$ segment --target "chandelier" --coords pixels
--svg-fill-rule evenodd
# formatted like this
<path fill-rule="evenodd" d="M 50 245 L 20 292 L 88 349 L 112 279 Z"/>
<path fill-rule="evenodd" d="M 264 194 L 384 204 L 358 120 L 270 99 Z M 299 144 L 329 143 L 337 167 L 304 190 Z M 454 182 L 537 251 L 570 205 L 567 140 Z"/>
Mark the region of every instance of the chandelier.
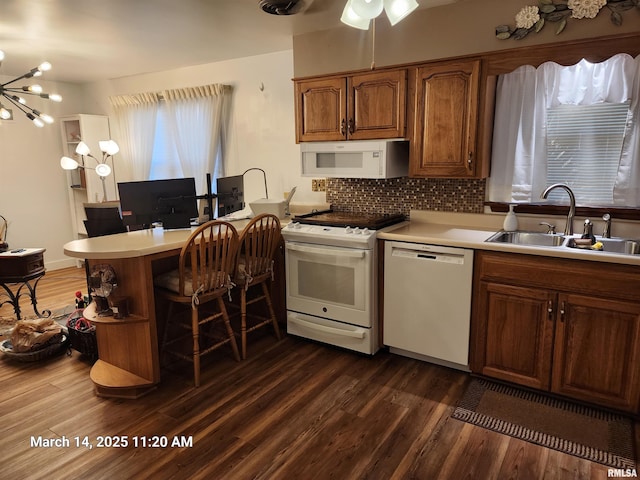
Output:
<path fill-rule="evenodd" d="M 392 26 L 396 24 L 418 8 L 418 4 L 416 0 L 347 0 L 341 19 L 341 21 L 347 25 L 364 30 L 369 30 L 370 21 L 380 15 L 384 10 Z"/>
<path fill-rule="evenodd" d="M 0 84 L 0 120 L 8 120 L 13 117 L 12 112 L 1 102 L 4 100 L 12 104 L 25 114 L 37 127 L 43 127 L 45 123 L 50 124 L 55 120 L 49 115 L 28 106 L 25 99 L 21 95 L 33 95 L 56 102 L 62 102 L 62 97 L 57 94 L 51 94 L 45 93 L 40 85 L 27 85 L 19 87 L 8 86 L 20 80 L 40 76 L 46 71 L 51 70 L 51 65 L 48 61 L 43 63 L 27 72 L 27 73 L 5 83 Z M 4 52 L 0 50 L 0 66 L 5 56 Z"/>

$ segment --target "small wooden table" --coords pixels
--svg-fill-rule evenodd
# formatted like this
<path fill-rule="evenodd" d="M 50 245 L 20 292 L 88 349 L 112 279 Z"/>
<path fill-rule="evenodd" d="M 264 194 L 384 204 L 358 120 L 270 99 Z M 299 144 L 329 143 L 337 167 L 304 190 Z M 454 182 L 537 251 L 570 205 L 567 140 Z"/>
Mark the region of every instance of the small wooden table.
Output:
<path fill-rule="evenodd" d="M 45 273 L 43 254 L 45 250 L 44 248 L 19 248 L 0 253 L 0 285 L 4 290 L 10 299 L 0 302 L 0 306 L 7 304 L 12 304 L 18 320 L 21 320 L 21 311 L 19 301 L 22 296 L 27 295 L 31 300 L 35 314 L 39 317 L 47 317 L 51 315 L 51 310 L 38 311 L 37 306 L 36 290 L 38 283 Z M 14 293 L 10 286 L 18 285 L 17 291 Z"/>

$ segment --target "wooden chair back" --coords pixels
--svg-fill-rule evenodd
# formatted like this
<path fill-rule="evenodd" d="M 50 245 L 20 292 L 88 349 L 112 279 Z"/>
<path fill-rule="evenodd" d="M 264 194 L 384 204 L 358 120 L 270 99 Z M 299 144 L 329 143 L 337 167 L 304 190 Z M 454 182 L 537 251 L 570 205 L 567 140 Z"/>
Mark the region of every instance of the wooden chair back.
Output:
<path fill-rule="evenodd" d="M 181 250 L 179 258 L 179 295 L 188 296 L 196 293 L 201 297 L 213 297 L 225 292 L 230 286 L 230 281 L 234 270 L 239 238 L 237 231 L 233 225 L 227 222 L 214 220 L 206 223 L 197 228 L 190 236 Z"/>
<path fill-rule="evenodd" d="M 243 273 L 246 277 L 244 284 L 246 289 L 252 284 L 259 283 L 273 276 L 273 266 L 275 253 L 281 240 L 281 225 L 278 217 L 271 214 L 262 214 L 253 218 L 243 231 L 240 237 L 240 242 L 239 263 L 243 264 Z"/>

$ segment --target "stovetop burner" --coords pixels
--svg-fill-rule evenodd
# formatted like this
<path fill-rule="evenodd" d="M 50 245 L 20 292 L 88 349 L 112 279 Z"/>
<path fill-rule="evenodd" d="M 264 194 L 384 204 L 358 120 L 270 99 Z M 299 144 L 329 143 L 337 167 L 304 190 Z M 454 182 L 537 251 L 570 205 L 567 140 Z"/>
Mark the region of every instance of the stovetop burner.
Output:
<path fill-rule="evenodd" d="M 303 224 L 339 227 L 344 227 L 348 226 L 352 227 L 367 228 L 371 230 L 377 230 L 404 221 L 405 217 L 401 214 L 373 214 L 350 212 L 339 212 L 331 210 L 325 210 L 296 216 L 292 218 L 292 222 L 298 222 Z"/>

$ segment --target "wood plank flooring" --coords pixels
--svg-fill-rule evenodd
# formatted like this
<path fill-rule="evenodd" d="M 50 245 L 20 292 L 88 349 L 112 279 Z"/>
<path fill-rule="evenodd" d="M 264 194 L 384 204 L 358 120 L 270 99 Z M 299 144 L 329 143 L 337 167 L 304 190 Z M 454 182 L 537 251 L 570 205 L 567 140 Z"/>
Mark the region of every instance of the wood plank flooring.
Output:
<path fill-rule="evenodd" d="M 247 361 L 236 363 L 227 349 L 216 352 L 203 364 L 202 387 L 193 389 L 191 366 L 176 364 L 163 370 L 160 388 L 139 400 L 115 400 L 95 397 L 89 377 L 90 363 L 76 352 L 35 363 L 22 363 L 0 358 L 0 478 L 15 479 L 363 479 L 606 479 L 606 467 L 451 419 L 451 415 L 469 377 L 463 373 L 383 352 L 369 357 L 316 344 L 287 335 L 280 343 L 266 330 L 251 337 Z M 84 288 L 84 271 L 73 268 L 49 273 L 42 280 L 38 299 L 43 309 L 72 303 L 75 290 Z M 69 439 L 69 447 L 32 447 L 30 439 L 40 437 Z M 173 441 L 191 440 L 192 446 L 170 446 Z M 128 446 L 114 446 L 116 439 L 127 439 Z M 98 447 L 100 436 L 108 438 L 108 446 Z M 170 445 L 163 448 L 155 446 L 166 439 Z M 80 444 L 87 437 L 92 449 Z M 0 316 L 8 314 L 3 306 Z"/>

